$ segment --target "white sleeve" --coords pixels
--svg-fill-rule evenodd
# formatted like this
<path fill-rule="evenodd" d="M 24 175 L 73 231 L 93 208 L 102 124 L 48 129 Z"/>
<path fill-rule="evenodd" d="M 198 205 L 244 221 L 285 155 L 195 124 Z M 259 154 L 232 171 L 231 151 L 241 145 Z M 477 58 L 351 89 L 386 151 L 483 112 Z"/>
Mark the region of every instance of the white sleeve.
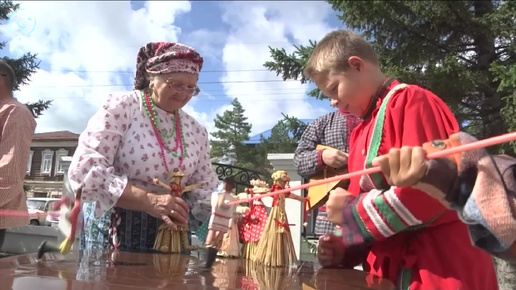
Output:
<path fill-rule="evenodd" d="M 78 146 L 73 156 L 68 175 L 71 185 L 74 190 L 82 184 L 82 200 L 85 202 L 96 202 L 96 215 L 99 216 L 114 207 L 126 187 L 128 180 L 127 176 L 122 176 L 115 174 L 115 170 L 113 166 L 114 159 L 122 139 L 130 124 L 133 111 L 139 107 L 138 99 L 129 92 L 124 94 L 111 94 L 103 106 L 89 121 L 86 128 L 81 134 L 79 138 Z"/>

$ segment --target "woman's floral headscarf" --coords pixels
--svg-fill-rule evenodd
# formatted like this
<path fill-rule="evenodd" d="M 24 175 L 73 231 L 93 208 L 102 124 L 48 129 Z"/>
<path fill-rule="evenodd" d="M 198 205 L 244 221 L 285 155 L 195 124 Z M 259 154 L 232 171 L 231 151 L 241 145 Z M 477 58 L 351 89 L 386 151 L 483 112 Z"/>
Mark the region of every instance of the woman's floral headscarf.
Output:
<path fill-rule="evenodd" d="M 148 75 L 155 75 L 182 72 L 194 74 L 198 75 L 202 68 L 203 64 L 203 57 L 191 47 L 180 43 L 166 42 L 151 42 L 140 48 L 137 57 L 136 72 L 134 84 L 134 89 L 139 90 L 146 89 L 149 85 Z"/>

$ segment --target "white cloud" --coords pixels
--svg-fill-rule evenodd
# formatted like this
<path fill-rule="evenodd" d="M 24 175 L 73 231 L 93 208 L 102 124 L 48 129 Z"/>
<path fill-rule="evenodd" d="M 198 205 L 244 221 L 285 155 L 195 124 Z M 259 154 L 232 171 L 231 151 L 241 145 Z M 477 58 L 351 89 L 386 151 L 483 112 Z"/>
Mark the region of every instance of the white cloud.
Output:
<path fill-rule="evenodd" d="M 224 11 L 223 20 L 229 25 L 230 29 L 226 44 L 223 50 L 223 61 L 226 72 L 221 80 L 227 95 L 231 98 L 238 98 L 245 109 L 250 121 L 253 125 L 253 134 L 257 134 L 271 127 L 281 118 L 281 112 L 300 118 L 314 118 L 326 112 L 324 109 L 310 105 L 306 96 L 307 86 L 296 82 L 270 82 L 270 80 L 280 80 L 274 72 L 260 71 L 264 69 L 263 65 L 266 61 L 271 60 L 268 45 L 275 47 L 284 47 L 289 53 L 295 49 L 287 43 L 291 40 L 295 43 L 307 44 L 309 39 L 318 40 L 334 28 L 328 26 L 325 21 L 332 11 L 330 5 L 323 1 L 306 2 L 298 3 L 286 1 L 268 1 L 264 2 L 249 1 L 245 2 L 224 2 L 222 6 Z"/>
<path fill-rule="evenodd" d="M 46 71 L 42 69 L 33 75 L 30 85 L 23 87 L 16 95 L 23 103 L 40 99 L 53 99 L 54 103 L 38 120 L 37 132 L 60 130 L 82 131 L 91 115 L 99 108 L 106 95 L 111 92 L 131 89 L 137 49 L 146 42 L 160 40 L 177 41 L 181 30 L 174 22 L 178 15 L 188 13 L 191 8 L 190 2 L 170 1 L 145 2 L 144 7 L 136 11 L 131 9 L 130 2 L 115 1 L 95 2 L 47 2 L 29 1 L 21 3 L 21 8 L 35 20 L 36 26 L 24 37 L 16 27 L 8 24 L 0 26 L 3 40 L 8 41 L 9 52 L 15 57 L 27 52 L 38 53 L 38 58 L 50 66 Z M 274 73 L 264 71 L 263 63 L 270 59 L 268 46 L 284 47 L 288 50 L 294 50 L 287 42 L 306 43 L 310 39 L 319 39 L 332 29 L 325 21 L 332 11 L 328 3 L 323 1 L 298 3 L 285 1 L 256 2 L 252 1 L 221 2 L 222 13 L 221 18 L 225 23 L 223 31 L 209 27 L 181 36 L 181 40 L 199 50 L 203 56 L 213 64 L 221 64 L 222 68 L 212 68 L 208 70 L 227 70 L 221 80 L 229 101 L 238 96 L 253 127 L 253 133 L 258 133 L 269 128 L 279 120 L 282 112 L 302 118 L 312 118 L 325 113 L 323 109 L 310 106 L 305 95 L 306 87 L 296 82 L 267 82 L 271 80 L 280 80 Z M 198 98 L 191 101 L 185 109 L 207 127 L 210 132 L 214 130 L 213 117 L 231 107 L 221 101 L 224 97 L 208 88 Z M 214 104 L 206 112 L 197 112 L 198 105 Z M 20 12 L 16 19 L 23 21 L 24 14 Z M 25 18 L 24 26 L 31 27 Z"/>
<path fill-rule="evenodd" d="M 37 132 L 60 130 L 70 130 L 81 133 L 87 121 L 100 106 L 108 92 L 132 89 L 128 85 L 132 83 L 137 50 L 142 45 L 148 42 L 161 40 L 176 41 L 181 29 L 174 25 L 175 16 L 191 11 L 190 2 L 172 1 L 146 2 L 143 8 L 136 11 L 132 10 L 130 2 L 115 1 L 109 2 L 48 2 L 28 1 L 20 4 L 25 13 L 32 14 L 36 22 L 35 30 L 22 37 L 13 25 L 1 25 L 0 31 L 3 35 L 4 40 L 8 40 L 10 53 L 15 57 L 27 52 L 38 53 L 38 58 L 51 66 L 48 71 L 40 70 L 33 75 L 30 85 L 23 87 L 16 95 L 20 101 L 25 102 L 41 99 L 54 99 L 53 105 L 38 121 Z M 202 122 L 207 120 L 209 116 L 195 112 L 190 104 L 186 109 Z M 128 72 L 121 75 L 120 71 Z"/>

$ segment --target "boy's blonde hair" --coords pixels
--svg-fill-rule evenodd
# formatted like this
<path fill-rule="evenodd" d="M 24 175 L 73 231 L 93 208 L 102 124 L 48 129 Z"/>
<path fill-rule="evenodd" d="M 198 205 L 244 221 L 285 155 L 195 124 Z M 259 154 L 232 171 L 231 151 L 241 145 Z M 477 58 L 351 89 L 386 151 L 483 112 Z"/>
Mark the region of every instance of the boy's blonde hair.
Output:
<path fill-rule="evenodd" d="M 304 71 L 305 78 L 313 79 L 315 75 L 332 71 L 345 71 L 348 67 L 348 59 L 352 56 L 357 56 L 367 61 L 378 63 L 378 57 L 371 44 L 361 36 L 351 31 L 343 30 L 339 30 L 328 33 L 316 46 L 307 61 Z"/>

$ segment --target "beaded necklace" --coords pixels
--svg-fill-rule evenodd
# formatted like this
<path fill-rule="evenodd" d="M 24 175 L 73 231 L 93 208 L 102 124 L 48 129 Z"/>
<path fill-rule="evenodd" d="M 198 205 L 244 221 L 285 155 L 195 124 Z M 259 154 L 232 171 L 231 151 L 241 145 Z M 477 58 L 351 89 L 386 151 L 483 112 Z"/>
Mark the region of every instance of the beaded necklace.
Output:
<path fill-rule="evenodd" d="M 175 129 L 168 134 L 164 134 L 160 128 L 159 121 L 157 117 L 157 113 L 155 109 L 155 105 L 154 101 L 149 93 L 149 90 L 142 90 L 141 93 L 142 99 L 145 105 L 144 106 L 146 112 L 148 116 L 151 120 L 152 127 L 160 148 L 162 160 L 167 172 L 171 172 L 170 171 L 167 160 L 165 156 L 165 150 L 172 154 L 175 157 L 179 158 L 179 164 L 178 169 L 180 169 L 183 163 L 183 158 L 187 156 L 187 149 L 184 143 L 184 135 L 182 130 L 180 114 L 177 111 L 175 114 Z M 175 147 L 171 149 L 165 145 L 164 138 L 170 138 L 175 134 Z M 178 149 L 180 150 L 180 154 L 177 153 Z"/>

